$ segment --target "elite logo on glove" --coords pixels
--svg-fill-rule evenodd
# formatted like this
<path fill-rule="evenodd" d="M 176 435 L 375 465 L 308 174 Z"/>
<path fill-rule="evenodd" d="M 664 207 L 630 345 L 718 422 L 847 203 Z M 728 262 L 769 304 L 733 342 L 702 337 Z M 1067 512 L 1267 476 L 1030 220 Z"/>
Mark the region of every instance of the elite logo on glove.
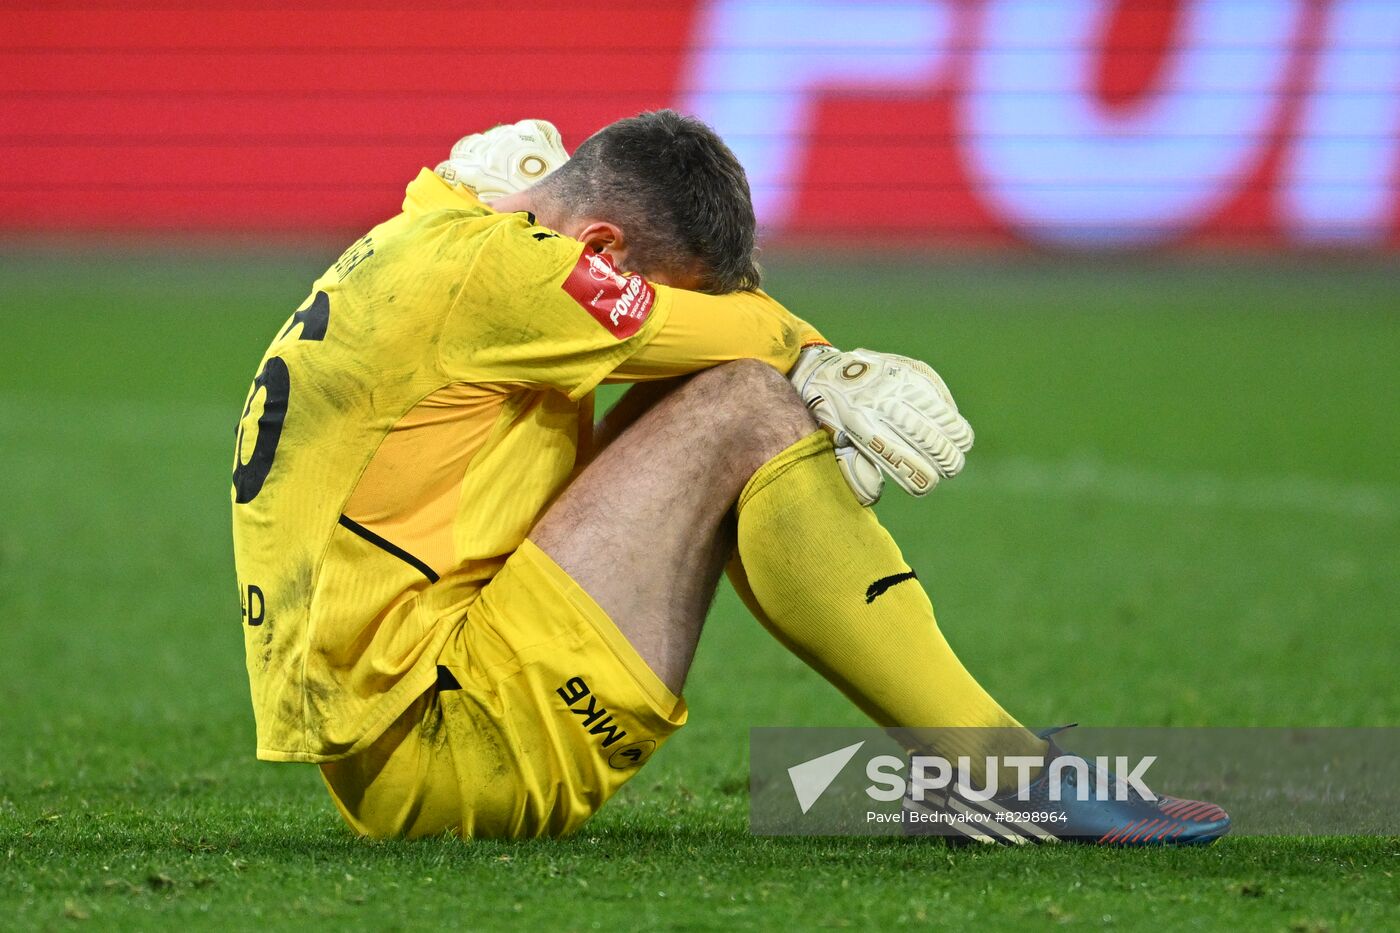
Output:
<path fill-rule="evenodd" d="M 880 498 L 886 474 L 913 496 L 924 496 L 941 480 L 955 476 L 961 471 L 974 440 L 972 428 L 961 415 L 945 383 L 928 364 L 907 357 L 861 349 L 843 353 L 829 346 L 805 348 L 789 377 L 818 421 L 832 433 L 840 468 L 861 504 L 870 505 Z"/>
<path fill-rule="evenodd" d="M 516 123 L 499 125 L 485 132 L 465 136 L 453 146 L 449 158 L 435 168 L 435 173 L 450 184 L 461 184 L 473 189 L 481 200 L 486 204 L 534 185 L 569 159 L 558 130 L 546 120 L 523 120 Z"/>

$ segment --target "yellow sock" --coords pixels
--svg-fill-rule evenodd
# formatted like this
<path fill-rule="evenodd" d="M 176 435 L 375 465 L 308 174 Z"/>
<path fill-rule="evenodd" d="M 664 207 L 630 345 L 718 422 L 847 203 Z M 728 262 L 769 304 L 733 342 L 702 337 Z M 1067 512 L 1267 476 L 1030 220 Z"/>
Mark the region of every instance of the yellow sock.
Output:
<path fill-rule="evenodd" d="M 751 610 L 776 638 L 836 686 L 880 726 L 956 730 L 944 734 L 937 752 L 944 755 L 1041 755 L 1047 746 L 1006 712 L 966 670 L 939 631 L 928 597 L 874 512 L 857 504 L 838 468 L 827 433 L 819 430 L 783 451 L 754 474 L 738 500 L 738 558 L 730 566 L 730 579 Z"/>

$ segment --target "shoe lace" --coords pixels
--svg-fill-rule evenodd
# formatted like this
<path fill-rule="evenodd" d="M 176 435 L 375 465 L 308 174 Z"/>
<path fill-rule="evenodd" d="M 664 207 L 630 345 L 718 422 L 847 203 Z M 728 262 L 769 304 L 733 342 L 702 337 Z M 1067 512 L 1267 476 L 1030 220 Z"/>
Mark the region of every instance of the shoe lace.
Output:
<path fill-rule="evenodd" d="M 1072 755 L 1064 750 L 1055 742 L 1053 737 L 1079 725 L 1077 722 L 1041 730 L 1035 733 L 1040 738 L 1046 740 L 1049 744 L 1046 757 L 1047 768 L 1050 762 L 1062 756 L 1081 757 Z M 1110 795 L 1114 800 L 1119 799 L 1119 787 L 1126 787 L 1125 800 L 1146 801 L 1145 797 L 1130 784 L 1125 784 L 1116 773 L 1109 771 L 1105 777 Z M 1072 787 L 1077 785 L 1078 768 L 1068 768 L 1061 772 L 1063 783 Z M 1083 758 L 1089 766 L 1090 774 L 1098 775 L 1096 763 Z"/>

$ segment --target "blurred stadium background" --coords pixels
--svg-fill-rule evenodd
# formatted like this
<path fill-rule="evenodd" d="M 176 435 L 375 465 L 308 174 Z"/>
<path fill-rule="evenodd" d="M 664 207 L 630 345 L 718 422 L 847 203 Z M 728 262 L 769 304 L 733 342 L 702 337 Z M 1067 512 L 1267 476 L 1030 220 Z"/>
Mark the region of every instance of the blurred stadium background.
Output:
<path fill-rule="evenodd" d="M 388 9 L 324 2 L 261 5 L 156 1 L 137 6 L 116 2 L 9 5 L 3 14 L 4 187 L 0 223 L 10 231 L 281 231 L 354 233 L 379 219 L 417 166 L 435 164 L 450 143 L 468 130 L 537 113 L 553 119 L 571 145 L 617 116 L 668 105 L 702 116 L 728 138 L 748 168 L 764 223 L 775 236 L 813 241 L 1096 248 L 1241 243 L 1263 248 L 1333 245 L 1378 248 L 1400 245 L 1396 175 L 1400 160 L 1400 7 L 1386 0 L 924 0 L 916 2 L 617 2 L 602 8 L 558 2 L 445 6 L 411 2 Z"/>
<path fill-rule="evenodd" d="M 971 0 L 398 4 L 55 0 L 0 7 L 0 630 L 0 907 L 22 929 L 93 920 L 124 928 L 333 922 L 391 927 L 525 924 L 582 927 L 1080 923 L 1378 928 L 1394 921 L 1396 841 L 1232 840 L 1203 854 L 976 853 L 965 856 L 877 841 L 752 840 L 745 833 L 747 726 L 859 724 L 843 700 L 778 648 L 722 593 L 688 690 L 693 722 L 579 839 L 550 846 L 368 846 L 347 838 L 310 770 L 254 764 L 226 515 L 232 429 L 262 347 L 349 240 L 396 211 L 404 184 L 466 132 L 533 115 L 555 121 L 570 148 L 611 119 L 667 105 L 704 117 L 727 137 L 751 174 L 773 292 L 843 345 L 867 344 L 929 358 L 946 375 L 979 432 L 967 475 L 919 506 L 893 497 L 879 507 L 930 588 L 952 642 L 1007 706 L 1035 725 L 1396 725 L 1400 548 L 1400 3 L 1392 0 Z"/>

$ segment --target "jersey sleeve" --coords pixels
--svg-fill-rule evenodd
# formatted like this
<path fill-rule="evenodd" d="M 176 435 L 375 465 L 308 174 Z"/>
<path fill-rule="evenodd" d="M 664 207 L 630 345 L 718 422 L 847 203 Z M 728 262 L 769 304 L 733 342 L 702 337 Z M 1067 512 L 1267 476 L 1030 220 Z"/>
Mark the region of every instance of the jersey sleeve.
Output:
<path fill-rule="evenodd" d="M 446 373 L 458 381 L 550 387 L 578 400 L 603 381 L 632 382 L 679 376 L 737 359 L 759 359 L 787 373 L 803 346 L 825 342 L 813 328 L 761 291 L 710 295 L 655 284 L 640 276 L 620 274 L 607 256 L 530 222 L 522 215 L 502 216 L 473 258 L 447 317 L 439 343 L 439 360 Z"/>
<path fill-rule="evenodd" d="M 461 287 L 446 318 L 438 344 L 439 364 L 448 375 L 459 381 L 526 385 L 555 389 L 579 400 L 661 330 L 669 311 L 670 299 L 642 276 L 620 274 L 607 256 L 591 251 L 576 241 L 535 225 L 523 215 L 504 215 L 464 269 Z"/>
<path fill-rule="evenodd" d="M 650 338 L 606 377 L 608 382 L 636 382 L 679 376 L 738 359 L 758 359 L 787 374 L 804 346 L 827 343 L 818 331 L 761 291 L 710 295 L 656 285 L 657 292 L 669 305 L 669 314 Z"/>

